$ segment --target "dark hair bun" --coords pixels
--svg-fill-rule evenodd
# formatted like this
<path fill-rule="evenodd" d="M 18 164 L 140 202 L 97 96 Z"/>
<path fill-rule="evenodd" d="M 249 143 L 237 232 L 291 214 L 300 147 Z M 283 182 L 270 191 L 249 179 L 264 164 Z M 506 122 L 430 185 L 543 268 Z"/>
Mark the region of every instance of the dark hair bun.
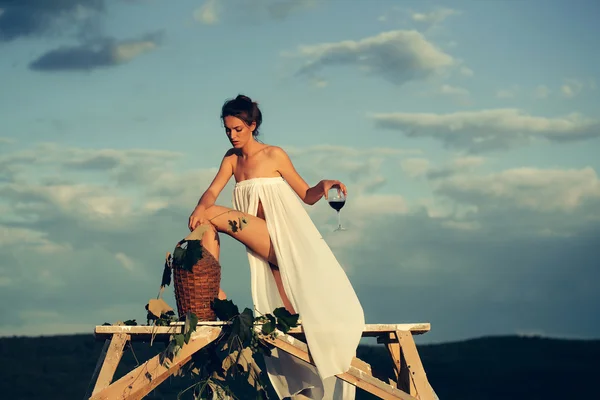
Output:
<path fill-rule="evenodd" d="M 226 116 L 233 116 L 240 119 L 245 122 L 248 126 L 255 122 L 256 125 L 253 132 L 253 136 L 258 136 L 259 132 L 258 129 L 262 122 L 262 114 L 257 103 L 253 101 L 250 97 L 240 94 L 236 98 L 226 101 L 222 108 L 221 117 L 222 121 Z"/>
<path fill-rule="evenodd" d="M 249 97 L 241 94 L 239 94 L 236 98 L 235 100 L 238 101 L 242 101 L 247 102 L 253 104 L 255 104 Z"/>

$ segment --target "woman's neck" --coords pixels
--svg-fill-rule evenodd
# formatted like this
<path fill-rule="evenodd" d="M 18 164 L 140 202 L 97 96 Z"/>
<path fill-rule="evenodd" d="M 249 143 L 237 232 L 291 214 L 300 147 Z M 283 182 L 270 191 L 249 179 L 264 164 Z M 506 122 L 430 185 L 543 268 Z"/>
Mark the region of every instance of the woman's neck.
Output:
<path fill-rule="evenodd" d="M 258 151 L 259 151 L 262 146 L 262 145 L 252 138 L 248 142 L 245 146 L 240 149 L 242 157 L 247 158 L 251 156 Z"/>

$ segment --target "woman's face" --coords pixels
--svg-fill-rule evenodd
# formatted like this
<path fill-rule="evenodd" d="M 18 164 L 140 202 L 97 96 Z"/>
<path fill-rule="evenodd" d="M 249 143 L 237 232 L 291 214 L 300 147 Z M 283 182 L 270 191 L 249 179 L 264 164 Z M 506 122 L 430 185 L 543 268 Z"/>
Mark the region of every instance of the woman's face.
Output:
<path fill-rule="evenodd" d="M 224 124 L 226 133 L 231 143 L 234 148 L 241 148 L 245 146 L 252 138 L 252 133 L 255 128 L 255 123 L 248 125 L 242 120 L 236 117 L 232 116 L 228 116 L 224 118 Z"/>

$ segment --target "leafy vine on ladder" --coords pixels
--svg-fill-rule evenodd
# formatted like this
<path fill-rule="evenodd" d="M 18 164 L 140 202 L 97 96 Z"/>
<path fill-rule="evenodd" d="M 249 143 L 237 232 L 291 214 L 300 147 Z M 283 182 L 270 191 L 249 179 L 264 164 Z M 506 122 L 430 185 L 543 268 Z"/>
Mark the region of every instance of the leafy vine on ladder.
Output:
<path fill-rule="evenodd" d="M 293 315 L 283 307 L 275 309 L 272 313 L 255 316 L 251 309 L 246 308 L 241 312 L 231 300 L 221 300 L 216 298 L 210 303 L 218 320 L 225 322 L 217 339 L 194 354 L 189 362 L 179 369 L 177 375 L 191 375 L 196 382 L 179 394 L 178 399 L 187 392 L 191 392 L 193 399 L 203 399 L 226 398 L 246 400 L 268 399 L 267 383 L 269 378 L 259 367 L 261 357 L 270 356 L 273 347 L 266 338 L 274 339 L 279 332 L 288 333 L 291 328 L 298 326 L 298 314 Z M 180 321 L 174 311 L 161 297 L 164 287 L 170 285 L 173 266 L 191 271 L 193 267 L 202 256 L 203 249 L 200 240 L 208 227 L 202 225 L 176 246 L 172 256 L 167 254 L 160 290 L 156 299 L 151 299 L 146 306 L 147 314 L 147 324 L 151 326 L 167 326 Z M 160 363 L 168 367 L 180 350 L 190 342 L 198 326 L 198 317 L 189 311 L 185 316 L 183 332 L 172 335 L 164 351 L 160 353 Z M 233 233 L 243 229 L 248 222 L 243 218 L 236 220 L 229 220 L 229 226 Z M 137 325 L 136 320 L 128 320 L 124 324 Z"/>
<path fill-rule="evenodd" d="M 213 399 L 213 394 L 220 398 L 226 396 L 242 400 L 268 399 L 266 387 L 269 378 L 258 366 L 257 357 L 270 356 L 272 345 L 265 341 L 265 337 L 275 338 L 278 331 L 285 333 L 298 324 L 298 314 L 291 315 L 284 307 L 275 309 L 272 314 L 255 316 L 252 310 L 245 308 L 241 313 L 233 301 L 215 299 L 212 305 L 218 319 L 227 322 L 216 340 L 193 355 L 191 360 L 180 371 L 181 375 L 191 374 L 197 382 L 179 394 L 191 391 L 194 399 Z M 173 335 L 165 350 L 161 354 L 161 362 L 168 367 L 178 353 L 191 339 L 198 326 L 198 318 L 189 311 L 186 316 L 183 332 Z M 172 309 L 157 316 L 150 311 L 153 307 L 149 307 L 148 316 L 149 322 L 156 326 L 166 326 L 178 320 Z"/>

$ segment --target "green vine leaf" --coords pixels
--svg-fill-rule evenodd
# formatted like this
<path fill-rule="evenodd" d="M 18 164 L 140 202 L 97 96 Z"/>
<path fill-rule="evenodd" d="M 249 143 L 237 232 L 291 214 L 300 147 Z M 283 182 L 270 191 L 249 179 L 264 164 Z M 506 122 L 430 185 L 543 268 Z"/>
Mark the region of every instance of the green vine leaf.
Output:
<path fill-rule="evenodd" d="M 196 264 L 203 256 L 203 248 L 200 240 L 189 240 L 183 239 L 177 245 L 173 253 L 172 266 L 181 268 L 191 272 Z"/>
<path fill-rule="evenodd" d="M 174 249 L 172 259 L 173 265 L 181 266 L 183 263 L 186 252 L 187 251 L 183 248 L 179 246 L 178 246 Z"/>
<path fill-rule="evenodd" d="M 203 256 L 203 249 L 201 245 L 200 240 L 192 240 L 187 242 L 186 254 L 184 259 L 183 268 L 191 272 L 194 266 Z"/>
<path fill-rule="evenodd" d="M 210 303 L 219 320 L 232 322 L 224 326 L 216 340 L 192 355 L 190 360 L 178 370 L 178 375 L 191 376 L 195 383 L 179 393 L 178 399 L 186 392 L 190 391 L 194 399 L 212 400 L 214 396 L 221 397 L 225 396 L 237 400 L 268 400 L 272 389 L 269 385 L 268 376 L 259 366 L 263 362 L 262 357 L 271 355 L 271 351 L 274 347 L 265 337 L 274 337 L 277 330 L 287 333 L 292 327 L 297 326 L 299 315 L 290 313 L 283 307 L 274 310 L 272 314 L 254 316 L 253 310 L 245 307 L 240 314 L 239 307 L 230 300 L 221 300 L 216 298 Z M 173 268 L 183 268 L 191 271 L 203 254 L 203 250 L 200 240 L 207 228 L 199 228 L 178 243 L 172 255 L 168 253 L 165 260 L 159 298 L 150 300 L 146 306 L 148 325 L 157 326 L 169 326 L 181 320 L 175 312 L 160 296 L 164 287 L 171 284 Z M 189 311 L 185 316 L 185 322 L 179 333 L 173 334 L 165 349 L 158 354 L 161 364 L 169 368 L 180 350 L 190 343 L 193 333 L 197 331 L 199 322 L 197 316 Z M 236 233 L 247 225 L 246 218 L 238 218 L 234 221 L 230 221 L 230 225 Z M 138 325 L 135 319 L 116 323 L 122 325 Z M 257 329 L 260 324 L 262 329 Z"/>
<path fill-rule="evenodd" d="M 274 331 L 276 327 L 276 318 L 270 314 L 267 314 L 266 317 L 268 321 L 268 322 L 264 323 L 262 326 L 261 330 L 263 334 L 268 335 L 269 335 L 274 332 Z"/>
<path fill-rule="evenodd" d="M 185 342 L 185 338 L 183 334 L 175 334 L 174 337 L 175 344 L 180 348 L 181 348 L 184 346 Z"/>
<path fill-rule="evenodd" d="M 171 276 L 172 268 L 171 270 L 172 257 L 170 253 L 168 253 L 164 264 L 163 274 L 161 282 L 161 288 L 170 285 L 171 281 Z"/>
<path fill-rule="evenodd" d="M 299 318 L 299 314 L 292 315 L 287 309 L 283 307 L 278 307 L 280 308 L 275 309 L 273 313 L 277 319 L 277 328 L 284 333 L 286 333 L 293 327 L 297 327 L 297 322 Z"/>
<path fill-rule="evenodd" d="M 222 321 L 228 321 L 235 317 L 235 316 L 239 315 L 239 310 L 237 306 L 230 300 L 222 300 L 217 298 L 212 301 L 212 307 L 215 313 L 217 318 Z"/>
<path fill-rule="evenodd" d="M 239 314 L 233 319 L 231 328 L 232 330 L 232 335 L 238 336 L 241 343 L 244 347 L 249 344 L 253 334 L 254 319 L 253 312 L 249 308 L 245 308 L 243 312 Z"/>
<path fill-rule="evenodd" d="M 197 316 L 193 313 L 189 311 L 186 315 L 186 318 L 184 328 L 184 338 L 185 344 L 188 344 L 191 337 L 192 333 L 196 331 L 197 323 L 198 325 L 198 320 Z"/>

